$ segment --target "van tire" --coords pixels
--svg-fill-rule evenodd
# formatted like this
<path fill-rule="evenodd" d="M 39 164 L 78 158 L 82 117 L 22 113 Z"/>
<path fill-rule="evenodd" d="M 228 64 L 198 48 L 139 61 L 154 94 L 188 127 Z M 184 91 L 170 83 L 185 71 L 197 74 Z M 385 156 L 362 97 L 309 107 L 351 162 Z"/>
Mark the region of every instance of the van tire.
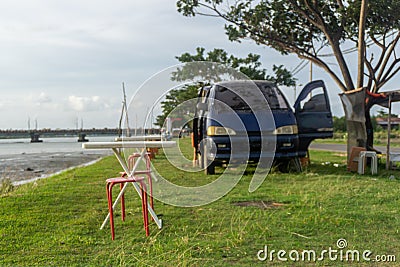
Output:
<path fill-rule="evenodd" d="M 205 145 L 203 145 L 202 153 L 203 151 L 203 153 L 201 157 L 201 166 L 204 170 L 204 173 L 207 175 L 211 175 L 215 174 L 215 163 L 208 160 L 206 154 L 207 156 L 207 146 Z"/>
<path fill-rule="evenodd" d="M 199 155 L 199 165 L 200 169 L 204 169 L 205 165 L 204 164 L 204 154 L 202 151 Z"/>
<path fill-rule="evenodd" d="M 283 160 L 278 163 L 278 167 L 279 171 L 283 173 L 298 172 L 298 173 L 302 172 L 302 168 L 300 160 L 298 157 L 293 158 L 284 160 Z"/>
<path fill-rule="evenodd" d="M 212 162 L 205 168 L 205 174 L 208 175 L 214 175 L 215 173 L 215 164 L 216 163 Z"/>

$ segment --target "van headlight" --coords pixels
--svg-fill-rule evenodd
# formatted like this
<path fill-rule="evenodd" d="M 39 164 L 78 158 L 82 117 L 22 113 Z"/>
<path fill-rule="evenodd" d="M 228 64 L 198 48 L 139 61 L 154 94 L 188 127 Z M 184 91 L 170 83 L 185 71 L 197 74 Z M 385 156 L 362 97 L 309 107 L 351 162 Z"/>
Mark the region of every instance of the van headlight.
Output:
<path fill-rule="evenodd" d="M 273 133 L 273 134 L 277 135 L 292 134 L 298 134 L 298 129 L 297 125 L 288 125 L 280 127 L 279 127 L 274 130 Z"/>
<path fill-rule="evenodd" d="M 209 126 L 207 130 L 207 135 L 210 136 L 227 135 L 236 135 L 236 133 L 233 129 L 225 127 L 215 126 Z"/>

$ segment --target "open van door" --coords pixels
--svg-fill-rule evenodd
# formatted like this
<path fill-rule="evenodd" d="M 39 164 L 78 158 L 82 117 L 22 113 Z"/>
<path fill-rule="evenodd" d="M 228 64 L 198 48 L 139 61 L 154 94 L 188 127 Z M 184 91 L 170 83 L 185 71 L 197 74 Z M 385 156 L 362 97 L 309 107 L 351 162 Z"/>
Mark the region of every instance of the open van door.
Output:
<path fill-rule="evenodd" d="M 208 168 L 204 166 L 209 166 L 204 163 L 205 157 L 201 154 L 205 152 L 202 146 L 204 142 L 202 142 L 204 138 L 205 131 L 205 127 L 207 112 L 207 100 L 211 86 L 204 86 L 199 89 L 195 110 L 195 114 L 193 119 L 192 138 L 192 146 L 194 149 L 194 156 L 193 165 L 198 166 L 203 169 L 204 167 L 206 174 L 208 174 Z M 213 164 L 210 168 L 212 175 L 212 170 Z"/>
<path fill-rule="evenodd" d="M 198 92 L 197 100 L 195 109 L 194 113 L 192 133 L 192 145 L 195 149 L 195 153 L 198 154 L 199 150 L 198 146 L 202 139 L 203 139 L 203 135 L 201 129 L 203 122 L 203 115 L 204 117 L 202 110 L 198 108 L 199 104 L 201 104 L 202 103 L 206 93 L 207 93 L 208 87 L 201 87 Z"/>
<path fill-rule="evenodd" d="M 321 80 L 317 80 L 309 83 L 305 86 L 299 95 L 294 105 L 295 115 L 297 121 L 299 138 L 299 156 L 305 156 L 311 142 L 315 139 L 329 138 L 333 137 L 333 124 L 332 115 L 329 102 L 328 94 L 324 82 Z"/>

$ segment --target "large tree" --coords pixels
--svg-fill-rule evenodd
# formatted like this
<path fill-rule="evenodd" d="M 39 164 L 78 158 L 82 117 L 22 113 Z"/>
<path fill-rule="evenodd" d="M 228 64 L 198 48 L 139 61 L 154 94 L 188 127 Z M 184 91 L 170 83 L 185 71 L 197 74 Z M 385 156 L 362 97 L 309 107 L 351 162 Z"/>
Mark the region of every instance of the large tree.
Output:
<path fill-rule="evenodd" d="M 268 74 L 267 70 L 263 68 L 260 59 L 260 55 L 250 53 L 244 58 L 240 58 L 233 55 L 229 55 L 225 50 L 215 48 L 207 53 L 203 47 L 198 47 L 195 54 L 185 53 L 175 58 L 181 63 L 202 62 L 209 62 L 218 63 L 225 68 L 221 73 L 217 67 L 215 72 L 206 64 L 203 70 L 203 81 L 219 81 L 218 75 L 225 74 L 225 70 L 234 70 L 234 72 L 241 72 L 250 79 L 257 80 L 267 80 L 272 81 L 279 85 L 294 86 L 296 81 L 288 70 L 281 65 L 279 66 L 273 65 L 273 75 Z M 198 88 L 204 84 L 198 85 L 188 85 L 178 89 L 173 89 L 166 95 L 166 99 L 161 102 L 162 110 L 162 114 L 157 117 L 155 125 L 162 127 L 169 114 L 174 110 L 175 114 L 183 118 L 185 115 L 194 111 L 194 106 L 189 103 L 181 105 L 177 111 L 176 107 L 188 100 L 197 98 Z M 173 73 L 171 79 L 177 81 L 183 81 L 192 79 L 199 74 L 197 68 L 193 69 L 192 66 L 202 66 L 202 64 L 187 64 Z"/>
<path fill-rule="evenodd" d="M 365 119 L 362 124 L 365 134 L 355 133 L 365 146 L 372 147 L 373 143 L 373 134 L 370 116 L 370 108 L 374 103 L 373 99 L 382 87 L 400 71 L 400 60 L 396 53 L 400 36 L 400 0 L 256 0 L 227 1 L 221 0 L 179 0 L 177 3 L 178 11 L 187 16 L 203 15 L 216 17 L 224 19 L 226 32 L 231 41 L 239 41 L 250 38 L 260 45 L 265 45 L 273 48 L 285 55 L 290 54 L 296 54 L 299 58 L 307 60 L 325 70 L 332 78 L 343 92 L 347 92 L 364 87 L 367 93 L 363 102 L 365 110 Z M 358 51 L 358 60 L 346 54 Z M 357 69 L 357 75 L 352 76 L 351 69 Z M 353 104 L 354 111 L 360 107 Z"/>

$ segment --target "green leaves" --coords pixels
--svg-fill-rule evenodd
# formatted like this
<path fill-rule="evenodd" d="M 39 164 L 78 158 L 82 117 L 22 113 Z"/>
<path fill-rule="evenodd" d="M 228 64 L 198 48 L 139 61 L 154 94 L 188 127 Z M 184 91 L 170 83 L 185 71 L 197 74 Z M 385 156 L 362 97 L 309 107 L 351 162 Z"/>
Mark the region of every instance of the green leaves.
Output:
<path fill-rule="evenodd" d="M 174 109 L 180 105 L 179 110 L 174 110 L 174 115 L 180 115 L 181 118 L 185 117 L 188 114 L 193 114 L 195 107 L 188 102 L 188 105 L 182 104 L 186 101 L 192 99 L 196 99 L 197 95 L 198 86 L 194 85 L 189 85 L 181 89 L 174 89 L 169 92 L 165 100 L 161 102 L 162 110 L 163 111 L 161 115 L 157 116 L 155 124 L 163 128 L 165 120 L 168 116 Z"/>
<path fill-rule="evenodd" d="M 215 68 L 216 72 L 212 72 L 208 69 L 203 71 L 204 79 L 210 81 L 217 81 L 221 80 L 217 75 L 229 73 L 229 69 L 234 69 L 243 73 L 250 79 L 257 80 L 268 80 L 276 82 L 279 85 L 294 86 L 295 81 L 290 72 L 281 65 L 280 67 L 274 66 L 273 70 L 275 75 L 267 75 L 267 70 L 261 67 L 262 63 L 260 61 L 260 55 L 250 53 L 244 58 L 240 58 L 233 55 L 229 55 L 225 50 L 216 48 L 206 53 L 204 48 L 197 46 L 195 54 L 186 53 L 176 57 L 180 62 L 185 63 L 204 61 L 218 63 L 226 66 L 221 73 L 217 72 L 222 70 L 222 67 Z M 181 81 L 191 79 L 193 79 L 198 73 L 197 69 L 193 69 L 193 65 L 186 65 L 173 74 L 173 80 Z"/>
<path fill-rule="evenodd" d="M 392 36 L 399 33 L 400 27 L 400 0 L 369 0 L 366 15 L 365 34 L 370 40 L 359 40 L 359 30 L 364 28 L 359 25 L 360 21 L 361 3 L 367 0 L 261 0 L 257 1 L 249 0 L 233 1 L 211 0 L 178 0 L 177 3 L 179 12 L 186 16 L 192 16 L 196 14 L 220 17 L 226 21 L 225 28 L 229 40 L 239 42 L 246 39 L 250 39 L 260 45 L 265 45 L 273 48 L 284 55 L 295 54 L 301 58 L 309 60 L 325 70 L 334 80 L 343 91 L 354 90 L 354 84 L 348 64 L 354 64 L 346 61 L 345 55 L 348 51 L 343 48 L 342 43 L 349 41 L 358 46 L 361 41 L 376 45 L 381 51 L 380 55 L 374 52 L 374 56 L 369 51 L 372 47 L 367 47 L 367 51 L 359 51 L 361 61 L 367 65 L 368 71 L 363 78 L 368 80 L 367 87 L 376 92 L 380 88 L 400 70 L 398 66 L 400 62 L 393 49 L 399 40 Z M 321 56 L 321 51 L 334 57 L 338 68 L 331 68 L 332 62 Z M 393 46 L 389 48 L 388 44 L 392 42 Z M 360 76 L 364 73 L 361 69 Z M 245 74 L 248 69 L 244 68 Z"/>
<path fill-rule="evenodd" d="M 173 110 L 176 117 L 178 114 L 180 118 L 185 118 L 189 114 L 193 114 L 194 110 L 193 103 L 185 105 L 185 101 L 197 98 L 197 91 L 199 87 L 226 79 L 227 75 L 234 79 L 243 79 L 248 78 L 254 80 L 268 80 L 273 81 L 279 85 L 294 86 L 296 79 L 293 78 L 291 73 L 283 65 L 277 66 L 273 66 L 273 75 L 267 74 L 267 70 L 261 67 L 260 55 L 250 53 L 244 58 L 240 58 L 233 55 L 229 55 L 225 50 L 216 48 L 207 52 L 201 47 L 197 47 L 195 54 L 185 53 L 176 57 L 181 63 L 187 63 L 172 73 L 171 80 L 186 82 L 190 81 L 192 85 L 187 85 L 180 89 L 174 89 L 169 92 L 165 100 L 161 102 L 162 106 L 162 115 L 159 115 L 156 120 L 156 125 L 163 127 L 165 120 Z M 193 82 L 197 80 L 202 81 L 193 85 Z M 204 63 L 211 62 L 217 64 Z"/>
<path fill-rule="evenodd" d="M 195 7 L 198 6 L 198 1 L 196 0 L 185 0 L 181 1 L 178 1 L 177 4 L 177 10 L 185 16 L 195 16 Z"/>
<path fill-rule="evenodd" d="M 266 79 L 274 82 L 277 84 L 281 84 L 287 86 L 295 86 L 296 84 L 296 79 L 293 78 L 291 72 L 288 71 L 283 65 L 279 65 L 279 66 L 274 65 L 273 68 L 274 74 L 275 72 L 275 76 L 267 76 L 267 78 Z"/>

